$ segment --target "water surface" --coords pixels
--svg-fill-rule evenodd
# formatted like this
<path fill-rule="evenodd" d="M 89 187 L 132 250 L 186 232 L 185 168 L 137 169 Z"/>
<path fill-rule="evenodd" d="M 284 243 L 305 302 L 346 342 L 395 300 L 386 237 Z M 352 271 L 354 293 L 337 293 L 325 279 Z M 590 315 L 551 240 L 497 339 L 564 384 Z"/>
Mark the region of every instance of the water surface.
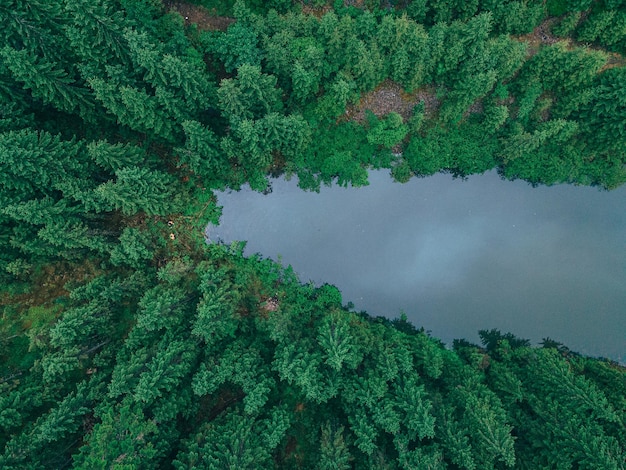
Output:
<path fill-rule="evenodd" d="M 246 254 L 257 253 L 292 265 L 302 281 L 331 282 L 342 291 L 344 302 L 352 301 L 357 309 L 394 318 L 404 311 L 412 323 L 450 344 L 455 337 L 478 341 L 477 330 L 496 328 L 536 342 L 549 336 L 582 353 L 625 361 L 626 352 L 626 187 L 609 192 L 587 187 L 563 186 L 533 188 L 524 182 L 502 181 L 495 172 L 459 180 L 443 174 L 402 184 L 393 182 L 386 171 L 370 172 L 370 185 L 362 188 L 322 187 L 320 194 L 299 190 L 296 181 L 272 180 L 272 193 L 267 196 L 247 190 L 218 194 L 220 205 L 224 206 L 220 226 L 209 228 L 211 240 L 248 240 Z"/>

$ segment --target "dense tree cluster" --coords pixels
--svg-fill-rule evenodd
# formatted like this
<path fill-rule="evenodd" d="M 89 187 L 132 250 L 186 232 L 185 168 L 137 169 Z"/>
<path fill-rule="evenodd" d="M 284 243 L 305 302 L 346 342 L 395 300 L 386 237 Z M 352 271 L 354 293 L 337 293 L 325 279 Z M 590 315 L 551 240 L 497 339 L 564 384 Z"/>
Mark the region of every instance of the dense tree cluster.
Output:
<path fill-rule="evenodd" d="M 496 331 L 482 332 L 483 348 L 459 340 L 452 351 L 402 319 L 394 321 L 346 311 L 336 287 L 301 285 L 292 272 L 266 259 L 241 257 L 241 245 L 206 247 L 203 261 L 175 258 L 159 269 L 126 270 L 100 275 L 72 291 L 65 301 L 63 314 L 41 338 L 30 338 L 31 360 L 18 377 L 4 377 L 0 421 L 3 452 L 0 457 L 1 468 L 163 468 L 423 468 L 622 468 L 625 462 L 626 372 L 614 363 L 581 357 L 548 339 L 541 348 L 529 347 L 528 342 Z"/>
<path fill-rule="evenodd" d="M 256 14 L 239 3 L 234 10 L 238 21 L 226 31 L 201 33 L 202 43 L 214 69 L 222 69 L 238 78 L 221 80 L 218 91 L 222 112 L 231 119 L 230 131 L 236 142 L 246 140 L 250 155 L 266 154 L 253 160 L 266 168 L 277 167 L 297 175 L 303 188 L 315 189 L 320 183 L 364 184 L 364 166 L 391 167 L 402 180 L 446 170 L 461 176 L 496 168 L 507 178 L 523 178 L 534 184 L 575 183 L 615 187 L 624 181 L 625 148 L 619 78 L 624 68 L 610 69 L 608 54 L 566 41 L 547 44 L 534 51 L 515 34 L 529 33 L 547 16 L 543 2 L 512 2 L 495 5 L 463 2 L 456 8 L 452 2 L 413 2 L 385 10 L 379 5 L 370 10 L 339 5 L 319 17 L 294 11 L 279 16 L 273 9 L 265 15 Z M 387 79 L 401 85 L 415 104 L 413 115 L 403 117 L 408 122 L 395 124 L 400 130 L 412 120 L 420 123 L 382 141 L 381 128 L 366 119 L 357 126 L 345 117 L 346 107 L 359 106 L 359 101 Z M 261 103 L 235 85 L 250 74 L 251 66 L 265 79 L 255 81 L 267 90 L 257 92 L 261 98 L 277 90 L 274 100 Z M 291 154 L 268 143 L 270 136 L 282 136 L 283 142 L 295 138 L 298 151 Z M 420 91 L 429 94 L 441 104 L 424 119 L 424 108 L 420 106 Z M 269 127 L 252 124 L 279 111 L 284 115 L 268 136 Z M 246 126 L 232 121 L 232 108 L 237 108 L 240 118 L 247 115 Z M 346 126 L 351 126 L 352 139 L 345 148 Z M 226 137 L 227 148 L 241 150 Z M 248 175 L 256 188 L 258 176 Z M 605 111 L 607 98 L 615 105 Z M 445 148 L 462 149 L 451 154 Z M 240 162 L 249 168 L 251 162 Z"/>
<path fill-rule="evenodd" d="M 541 348 L 499 331 L 481 331 L 482 347 L 458 340 L 450 350 L 403 319 L 392 321 L 349 310 L 335 287 L 302 285 L 291 270 L 259 257 L 244 258 L 242 244 L 205 246 L 201 228 L 220 214 L 210 191 L 247 184 L 264 191 L 269 174 L 296 175 L 302 188 L 315 190 L 322 184 L 367 185 L 367 168 L 388 168 L 398 182 L 443 171 L 463 176 L 496 168 L 504 176 L 541 184 L 569 182 L 612 188 L 626 181 L 626 75 L 619 53 L 624 51 L 623 5 L 618 1 L 335 1 L 204 1 L 205 7 L 233 16 L 227 28 L 190 24 L 169 3 L 158 0 L 9 0 L 0 5 L 0 307 L 0 468 L 448 468 L 452 469 L 535 468 L 623 469 L 626 465 L 626 371 L 611 361 L 581 357 L 547 338 Z M 391 85 L 402 88 L 399 109 L 367 109 L 367 97 Z M 523 38 L 549 16 L 559 42 L 534 45 Z"/>

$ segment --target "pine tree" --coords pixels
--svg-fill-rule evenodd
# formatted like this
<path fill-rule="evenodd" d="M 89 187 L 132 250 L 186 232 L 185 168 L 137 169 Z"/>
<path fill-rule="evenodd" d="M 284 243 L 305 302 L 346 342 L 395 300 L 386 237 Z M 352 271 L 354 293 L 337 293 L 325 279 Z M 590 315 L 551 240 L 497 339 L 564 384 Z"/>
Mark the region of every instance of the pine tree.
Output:
<path fill-rule="evenodd" d="M 162 141 L 171 142 L 175 139 L 175 129 L 174 124 L 156 97 L 152 96 L 145 90 L 116 83 L 115 79 L 106 80 L 94 77 L 87 81 L 94 92 L 95 96 L 110 113 L 115 116 L 119 124 L 127 126 L 131 129 Z"/>
<path fill-rule="evenodd" d="M 203 296 L 197 307 L 197 316 L 191 333 L 199 337 L 208 345 L 216 344 L 221 339 L 234 336 L 238 326 L 237 318 L 235 318 L 234 303 L 237 297 L 233 291 L 233 286 L 222 277 L 226 274 L 222 272 L 216 272 L 208 271 L 202 275 L 201 289 Z"/>
<path fill-rule="evenodd" d="M 139 269 L 148 262 L 152 260 L 155 256 L 154 249 L 155 241 L 146 233 L 131 227 L 127 227 L 122 232 L 119 238 L 119 244 L 110 250 L 110 258 L 112 263 L 117 266 L 126 265 Z"/>
<path fill-rule="evenodd" d="M 395 112 L 391 112 L 382 120 L 377 119 L 372 113 L 369 118 L 371 127 L 367 135 L 367 140 L 372 144 L 382 146 L 389 149 L 404 139 L 408 132 L 408 127 L 404 124 L 401 116 Z"/>
<path fill-rule="evenodd" d="M 272 457 L 271 453 L 281 440 L 273 439 L 270 447 L 265 437 L 270 430 L 269 425 L 274 421 L 244 414 L 241 410 L 236 408 L 226 415 L 204 426 L 202 430 L 189 441 L 185 450 L 178 455 L 175 465 L 177 469 L 201 467 L 212 469 L 246 470 L 272 465 Z M 277 430 L 283 435 L 286 429 L 280 426 L 272 430 L 273 435 Z"/>
<path fill-rule="evenodd" d="M 90 114 L 93 107 L 93 100 L 88 90 L 76 84 L 76 80 L 65 70 L 59 68 L 57 64 L 44 58 L 31 55 L 27 50 L 19 50 L 6 46 L 0 50 L 0 55 L 4 60 L 16 81 L 22 84 L 24 88 L 30 90 L 33 97 L 39 99 L 46 105 L 50 105 L 58 109 L 69 113 L 77 111 L 86 117 Z"/>
<path fill-rule="evenodd" d="M 292 83 L 292 87 L 293 99 L 300 104 L 305 104 L 313 96 L 318 92 L 320 83 L 319 76 L 314 72 L 305 68 L 300 61 L 297 60 L 293 68 Z"/>
<path fill-rule="evenodd" d="M 141 166 L 148 163 L 148 156 L 143 148 L 130 144 L 121 144 L 123 143 L 111 144 L 105 140 L 90 142 L 87 146 L 87 151 L 89 156 L 95 163 L 108 172 L 113 172 L 126 167 Z"/>
<path fill-rule="evenodd" d="M 181 383 L 189 374 L 195 362 L 196 358 L 200 352 L 196 346 L 195 341 L 191 340 L 186 341 L 175 339 L 170 335 L 165 335 L 157 347 L 156 353 L 146 366 L 146 370 L 141 373 L 132 395 L 134 400 L 146 408 L 159 399 L 165 401 L 172 399 L 170 395 L 180 387 Z"/>
<path fill-rule="evenodd" d="M 362 359 L 362 354 L 359 354 L 359 348 L 352 340 L 353 335 L 351 333 L 347 317 L 341 314 L 336 314 L 328 316 L 319 328 L 317 340 L 324 352 L 325 357 L 325 363 L 335 370 L 340 371 L 344 366 L 352 369 L 356 368 Z"/>
<path fill-rule="evenodd" d="M 26 1 L 10 1 L 0 6 L 0 20 L 4 26 L 2 32 L 2 43 L 16 50 L 28 50 L 34 56 L 43 58 L 47 61 L 65 63 L 72 56 L 64 39 L 63 30 L 66 22 L 62 2 L 49 2 L 38 0 L 30 0 Z"/>
<path fill-rule="evenodd" d="M 623 151 L 626 144 L 626 130 L 625 105 L 626 71 L 622 68 L 614 68 L 606 71 L 598 77 L 593 100 L 581 109 L 580 114 L 586 139 L 590 140 L 598 150 L 608 149 L 617 151 L 618 159 L 623 161 L 624 156 Z"/>
<path fill-rule="evenodd" d="M 237 120 L 261 117 L 273 111 L 278 111 L 283 107 L 280 99 L 281 91 L 276 87 L 277 81 L 275 76 L 262 73 L 260 67 L 248 65 L 242 65 L 237 71 L 237 78 L 222 80 L 218 93 L 220 105 L 226 117 L 231 120 Z"/>
<path fill-rule="evenodd" d="M 126 215 L 132 215 L 141 211 L 149 215 L 167 215 L 179 209 L 176 193 L 176 186 L 171 176 L 166 173 L 137 167 L 118 169 L 115 174 L 116 178 L 97 187 L 90 193 L 85 195 L 85 203 L 89 208 L 98 212 L 119 210 Z"/>
<path fill-rule="evenodd" d="M 123 11 L 115 11 L 108 5 L 101 1 L 73 0 L 65 2 L 65 10 L 71 18 L 71 22 L 65 26 L 65 31 L 74 53 L 82 59 L 82 73 L 85 79 L 91 78 L 93 74 L 102 73 L 105 65 L 120 62 L 124 63 L 128 61 L 128 45 L 123 34 L 123 28 L 125 24 Z"/>
<path fill-rule="evenodd" d="M 333 427 L 330 423 L 326 423 L 321 430 L 321 437 L 320 460 L 318 466 L 319 470 L 346 470 L 351 468 L 350 463 L 351 457 L 343 436 L 344 428 L 342 426 L 337 429 Z"/>
<path fill-rule="evenodd" d="M 161 447 L 159 439 L 159 428 L 155 421 L 147 418 L 140 406 L 133 404 L 128 399 L 118 405 L 111 405 L 103 406 L 99 411 L 100 422 L 96 424 L 87 441 L 75 459 L 74 466 L 80 468 L 99 468 L 104 465 L 136 467 L 141 466 L 157 466 L 162 456 Z"/>
<path fill-rule="evenodd" d="M 124 38 L 128 41 L 131 60 L 137 69 L 144 70 L 143 81 L 151 85 L 154 89 L 154 95 L 165 110 L 177 121 L 181 124 L 184 120 L 197 118 L 199 113 L 211 106 L 216 99 L 214 86 L 210 81 L 206 68 L 200 57 L 194 57 L 192 53 L 188 55 L 182 55 L 167 53 L 162 46 L 151 41 L 147 34 L 127 31 Z"/>
<path fill-rule="evenodd" d="M 75 451 L 76 439 L 83 422 L 84 417 L 89 411 L 90 402 L 88 398 L 87 383 L 82 382 L 75 391 L 70 393 L 47 413 L 41 415 L 29 429 L 10 440 L 6 445 L 4 454 L 0 455 L 0 465 L 4 468 L 53 468 L 65 465 L 71 457 L 70 452 Z M 57 449 L 63 449 L 62 453 L 57 451 Z"/>
<path fill-rule="evenodd" d="M 431 413 L 432 404 L 427 398 L 427 394 L 423 384 L 420 384 L 416 374 L 411 374 L 394 383 L 394 399 L 397 408 L 401 411 L 402 415 L 401 423 L 407 435 L 411 440 L 431 438 L 435 438 L 435 427 L 436 419 Z"/>
<path fill-rule="evenodd" d="M 243 66 L 251 66 L 256 67 L 260 66 L 263 53 L 258 44 L 258 34 L 251 25 L 237 22 L 228 28 L 228 31 L 219 35 L 212 40 L 209 51 L 215 53 L 219 59 L 223 62 L 225 70 L 231 73 Z"/>
<path fill-rule="evenodd" d="M 188 169 L 195 174 L 199 181 L 204 182 L 214 182 L 219 185 L 227 179 L 228 163 L 224 157 L 220 152 L 219 145 L 219 140 L 215 133 L 196 121 L 184 121 L 182 124 L 186 136 L 185 147 L 179 147 L 175 149 L 179 157 L 179 166 Z"/>

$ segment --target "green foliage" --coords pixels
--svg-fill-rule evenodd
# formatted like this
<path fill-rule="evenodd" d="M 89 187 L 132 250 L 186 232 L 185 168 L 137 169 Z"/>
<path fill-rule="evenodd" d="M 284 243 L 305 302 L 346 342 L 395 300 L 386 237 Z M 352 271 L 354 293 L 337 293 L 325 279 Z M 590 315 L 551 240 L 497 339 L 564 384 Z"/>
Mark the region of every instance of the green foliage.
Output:
<path fill-rule="evenodd" d="M 318 334 L 317 340 L 322 349 L 325 359 L 325 363 L 337 371 L 341 370 L 344 365 L 351 369 L 355 369 L 362 360 L 362 354 L 359 353 L 359 348 L 351 342 L 352 337 L 347 316 L 336 314 L 334 315 L 328 315 L 320 327 Z"/>
<path fill-rule="evenodd" d="M 174 128 L 165 111 L 155 98 L 145 91 L 131 86 L 122 86 L 118 83 L 97 78 L 91 78 L 89 83 L 96 97 L 109 112 L 115 116 L 118 122 L 136 131 L 148 134 L 167 141 L 172 141 L 174 137 Z"/>
<path fill-rule="evenodd" d="M 184 121 L 182 125 L 186 138 L 184 147 L 174 148 L 179 158 L 178 166 L 182 169 L 186 170 L 194 174 L 198 182 L 218 187 L 226 181 L 228 177 L 228 169 L 224 156 L 220 154 L 218 138 L 212 130 L 207 128 L 197 121 Z"/>
<path fill-rule="evenodd" d="M 259 66 L 263 55 L 262 51 L 258 48 L 258 38 L 256 33 L 250 26 L 240 22 L 236 22 L 228 28 L 227 32 L 214 38 L 209 50 L 215 53 L 224 65 L 227 72 L 232 72 L 244 65 L 255 66 Z"/>
<path fill-rule="evenodd" d="M 594 13 L 577 29 L 577 40 L 585 42 L 598 42 L 609 49 L 623 51 L 626 37 L 626 15 L 623 11 L 617 10 L 607 10 Z"/>
<path fill-rule="evenodd" d="M 351 122 L 347 122 L 333 127 L 318 129 L 316 134 L 312 135 L 311 144 L 303 155 L 296 156 L 295 167 L 300 180 L 299 185 L 305 189 L 317 189 L 321 183 L 329 185 L 334 181 L 338 184 L 344 186 L 348 185 L 359 186 L 367 184 L 367 173 L 365 165 L 370 164 L 376 164 L 376 148 L 367 141 L 367 135 L 364 128 Z"/>
<path fill-rule="evenodd" d="M 405 320 L 372 319 L 342 306 L 341 294 L 333 285 L 301 284 L 293 272 L 259 256 L 242 257 L 244 243 L 206 246 L 196 228 L 204 212 L 217 213 L 211 190 L 250 184 L 256 190 L 266 189 L 268 173 L 296 175 L 302 188 L 318 190 L 321 184 L 366 185 L 368 168 L 389 168 L 399 182 L 444 171 L 460 177 L 497 167 L 503 176 L 543 184 L 571 182 L 615 187 L 625 182 L 624 68 L 606 53 L 562 42 L 527 53 L 525 43 L 508 35 L 528 33 L 550 12 L 585 11 L 590 1 L 459 1 L 365 2 L 361 9 L 343 3 L 306 15 L 290 2 L 202 2 L 238 19 L 225 31 L 200 31 L 206 24 L 190 27 L 160 0 L 46 2 L 30 0 L 0 5 L 0 226 L 0 313 L 0 467 L 5 468 L 370 468 L 622 468 L 624 463 L 626 374 L 620 365 L 582 357 L 547 339 L 541 349 L 500 331 L 481 332 L 484 349 L 459 341 L 451 351 Z M 560 32 L 619 51 L 624 49 L 624 17 L 619 0 L 595 4 L 584 21 L 575 13 L 560 21 Z M 402 111 L 390 101 L 358 121 L 376 93 L 391 85 L 404 87 Z"/>
<path fill-rule="evenodd" d="M 284 421 L 280 420 L 282 414 L 280 409 L 276 409 L 269 417 L 260 417 L 242 415 L 240 411 L 236 410 L 206 426 L 192 439 L 188 443 L 185 449 L 174 463 L 176 468 L 194 468 L 201 467 L 213 469 L 255 469 L 261 466 L 269 466 L 271 461 L 271 453 L 279 443 L 275 436 L 284 434 L 286 430 Z"/>
<path fill-rule="evenodd" d="M 154 256 L 152 249 L 155 243 L 151 239 L 148 234 L 137 229 L 126 227 L 123 231 L 119 238 L 119 245 L 116 245 L 111 251 L 111 262 L 115 265 L 121 265 L 126 264 L 136 268 L 141 267 L 144 262 L 152 259 Z"/>
<path fill-rule="evenodd" d="M 165 215 L 178 209 L 175 184 L 172 177 L 166 173 L 135 167 L 119 169 L 115 173 L 115 179 L 107 182 L 97 187 L 90 197 L 89 204 L 96 212 L 118 210 L 127 215 L 132 215 L 141 211 L 151 215 Z"/>
<path fill-rule="evenodd" d="M 158 434 L 158 428 L 154 421 L 146 419 L 140 407 L 129 403 L 114 407 L 109 407 L 100 413 L 101 422 L 95 425 L 88 442 L 82 449 L 75 462 L 76 466 L 99 468 L 103 466 L 118 466 L 123 465 L 127 468 L 131 468 L 154 463 L 159 453 L 158 444 L 155 446 L 155 438 Z"/>
<path fill-rule="evenodd" d="M 225 79 L 220 84 L 218 95 L 220 106 L 225 116 L 232 121 L 257 118 L 274 111 L 278 111 L 283 107 L 280 98 L 280 90 L 276 86 L 277 81 L 275 76 L 261 73 L 261 67 L 245 64 L 238 69 L 236 79 Z"/>
<path fill-rule="evenodd" d="M 502 33 L 515 34 L 523 34 L 530 33 L 545 17 L 545 9 L 544 2 L 536 1 L 525 1 L 495 2 L 491 1 L 488 3 L 495 4 L 493 10 L 494 18 L 494 22 L 498 31 Z"/>
<path fill-rule="evenodd" d="M 127 167 L 140 166 L 146 162 L 147 158 L 146 152 L 142 148 L 128 144 L 110 144 L 105 140 L 88 143 L 87 149 L 90 159 L 94 161 L 99 166 L 108 171 L 115 171 Z"/>
<path fill-rule="evenodd" d="M 428 131 L 425 137 L 414 136 L 404 151 L 403 158 L 408 164 L 412 172 L 419 176 L 428 176 L 444 169 L 458 176 L 463 176 L 475 173 L 481 173 L 493 167 L 495 160 L 495 155 L 499 146 L 497 142 L 484 132 L 482 126 L 472 125 L 465 125 L 458 128 L 453 128 L 447 131 L 441 128 L 434 128 Z"/>
<path fill-rule="evenodd" d="M 70 2 L 66 2 L 65 9 L 71 18 L 71 22 L 66 29 L 66 34 L 73 50 L 85 63 L 89 63 L 92 70 L 102 69 L 102 64 L 110 63 L 119 60 L 123 61 L 128 60 L 128 51 L 126 42 L 123 36 L 124 15 L 122 11 L 113 11 L 112 7 L 100 1 L 77 0 Z"/>
<path fill-rule="evenodd" d="M 50 410 L 40 415 L 42 397 L 26 383 L 5 399 L 0 424 L 10 432 L 1 458 L 4 466 L 53 465 L 70 455 L 78 467 L 108 464 L 222 468 L 257 468 L 259 463 L 290 467 L 294 445 L 303 460 L 321 468 L 347 468 L 352 465 L 396 465 L 402 468 L 460 466 L 467 468 L 493 468 L 526 465 L 546 466 L 553 462 L 612 468 L 622 457 L 620 427 L 623 422 L 621 383 L 624 373 L 589 361 L 585 367 L 574 367 L 554 349 L 531 349 L 526 342 L 496 331 L 481 332 L 488 351 L 475 351 L 468 345 L 451 352 L 416 329 L 377 321 L 342 309 L 339 292 L 330 286 L 301 285 L 293 275 L 275 264 L 212 247 L 214 261 L 170 263 L 158 280 L 127 274 L 119 278 L 99 278 L 71 293 L 73 303 L 50 332 L 41 365 L 34 365 L 30 373 L 49 384 L 47 390 L 62 399 L 46 402 Z M 124 332 L 115 326 L 130 307 L 132 313 Z M 84 436 L 83 420 L 96 416 L 91 432 Z M 271 310 L 260 300 L 271 293 L 276 299 Z"/>
<path fill-rule="evenodd" d="M 146 71 L 143 80 L 154 88 L 154 95 L 162 106 L 174 117 L 180 122 L 185 118 L 193 117 L 206 108 L 208 103 L 215 100 L 214 84 L 210 81 L 210 77 L 206 72 L 204 64 L 199 56 L 192 53 L 184 55 L 175 55 L 151 41 L 147 34 L 143 34 L 127 31 L 124 36 L 128 42 L 132 61 L 138 69 Z"/>
<path fill-rule="evenodd" d="M 595 82 L 593 99 L 581 109 L 586 137 L 593 140 L 599 145 L 613 149 L 623 149 L 626 135 L 624 116 L 624 89 L 626 85 L 626 70 L 621 68 L 616 68 L 605 71 Z"/>
<path fill-rule="evenodd" d="M 403 124 L 403 120 L 401 116 L 394 112 L 390 113 L 382 121 L 370 112 L 368 116 L 368 120 L 370 124 L 370 128 L 367 135 L 367 139 L 370 144 L 377 145 L 387 148 L 391 148 L 403 140 L 408 132 L 408 127 Z"/>
<path fill-rule="evenodd" d="M 322 427 L 320 457 L 320 461 L 317 467 L 321 470 L 346 470 L 350 468 L 350 463 L 351 457 L 343 436 L 344 427 L 334 430 L 329 423 Z"/>
<path fill-rule="evenodd" d="M 79 111 L 82 115 L 86 116 L 90 113 L 90 109 L 93 105 L 92 100 L 85 88 L 76 85 L 75 80 L 64 70 L 60 68 L 53 63 L 31 55 L 25 50 L 17 50 L 7 46 L 0 50 L 0 57 L 5 61 L 15 80 L 22 84 L 24 88 L 30 90 L 33 97 L 41 100 L 44 105 L 51 105 L 62 111 L 68 112 Z"/>
<path fill-rule="evenodd" d="M 570 35 L 574 30 L 578 24 L 581 18 L 581 12 L 573 12 L 564 16 L 556 25 L 552 27 L 552 32 L 556 35 L 562 37 L 566 37 Z"/>

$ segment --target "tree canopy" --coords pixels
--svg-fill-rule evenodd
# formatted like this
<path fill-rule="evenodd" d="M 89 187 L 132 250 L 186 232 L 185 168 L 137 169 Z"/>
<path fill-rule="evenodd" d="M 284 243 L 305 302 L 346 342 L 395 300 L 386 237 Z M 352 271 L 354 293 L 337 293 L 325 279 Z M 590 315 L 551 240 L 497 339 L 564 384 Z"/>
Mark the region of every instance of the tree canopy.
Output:
<path fill-rule="evenodd" d="M 539 184 L 575 183 L 611 189 L 626 182 L 625 19 L 622 1 L 540 0 L 516 1 L 367 0 L 363 2 L 202 0 L 190 3 L 149 0 L 10 0 L 0 5 L 0 307 L 0 468 L 322 468 L 459 469 L 550 468 L 623 469 L 626 465 L 626 369 L 613 361 L 581 356 L 547 337 L 541 346 L 496 330 L 480 332 L 481 346 L 460 339 L 448 347 L 402 318 L 393 320 L 355 312 L 333 285 L 302 284 L 292 270 L 259 256 L 244 257 L 242 243 L 206 245 L 203 227 L 218 220 L 220 210 L 211 191 L 245 185 L 266 191 L 269 175 L 296 176 L 302 189 L 318 190 L 321 184 L 365 185 L 369 168 L 386 168 L 398 182 L 446 171 L 459 177 L 495 169 L 504 177 Z"/>

